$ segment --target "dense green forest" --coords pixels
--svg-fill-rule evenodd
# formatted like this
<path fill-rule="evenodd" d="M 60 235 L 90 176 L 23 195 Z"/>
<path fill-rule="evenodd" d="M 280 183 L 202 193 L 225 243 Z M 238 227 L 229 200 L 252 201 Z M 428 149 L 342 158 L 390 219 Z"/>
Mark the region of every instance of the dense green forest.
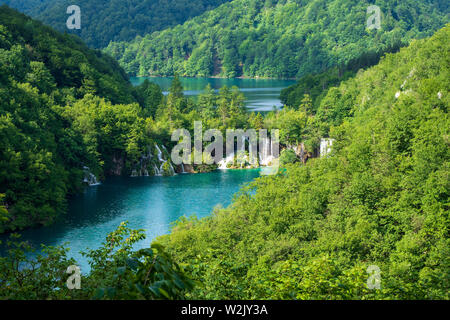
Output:
<path fill-rule="evenodd" d="M 291 107 L 298 108 L 301 104 L 305 94 L 309 95 L 312 101 L 313 111 L 317 110 L 322 98 L 326 96 L 329 88 L 336 86 L 341 82 L 353 77 L 361 70 L 374 65 L 378 63 L 380 59 L 384 54 L 388 53 L 397 52 L 400 48 L 400 44 L 387 49 L 383 52 L 373 53 L 366 53 L 357 58 L 350 61 L 345 65 L 336 66 L 326 70 L 326 71 L 314 74 L 309 74 L 300 78 L 297 83 L 282 90 L 280 97 L 283 105 Z"/>
<path fill-rule="evenodd" d="M 206 11 L 214 8 L 231 0 L 197 0 L 193 1 L 185 0 L 130 0 L 126 1 L 120 0 L 80 0 L 75 3 L 70 0 L 0 0 L 0 4 L 6 4 L 39 20 L 59 31 L 77 34 L 91 47 L 100 48 L 106 47 L 112 41 L 130 41 L 137 36 L 141 36 L 179 24 Z M 80 7 L 82 18 L 81 30 L 67 30 L 66 22 L 69 15 L 65 12 L 69 6 L 74 4 Z"/>
<path fill-rule="evenodd" d="M 0 10 L 0 194 L 4 195 L 1 200 L 8 210 L 6 220 L 0 223 L 0 232 L 38 224 L 49 224 L 65 211 L 66 195 L 80 190 L 82 186 L 84 165 L 101 177 L 113 170 L 112 158 L 117 157 L 124 160 L 124 166 L 132 163 L 147 139 L 142 107 L 138 103 L 141 89 L 132 87 L 123 71 L 114 60 L 98 51 L 90 50 L 76 38 L 58 33 L 3 5 Z"/>
<path fill-rule="evenodd" d="M 160 88 L 147 80 L 139 87 L 132 87 L 124 72 L 114 60 L 98 51 L 90 49 L 77 38 L 67 34 L 63 35 L 3 5 L 0 10 L 0 190 L 1 200 L 8 212 L 0 222 L 0 232 L 38 225 L 49 225 L 65 212 L 66 196 L 82 190 L 86 167 L 99 178 L 111 175 L 129 175 L 134 171 L 144 171 L 154 175 L 152 163 L 141 163 L 142 156 L 149 153 L 156 154 L 154 146 L 156 142 L 170 146 L 174 144 L 170 139 L 173 130 L 180 127 L 192 129 L 195 120 L 204 119 L 205 129 L 218 128 L 224 132 L 228 128 L 244 128 L 254 116 L 245 111 L 243 94 L 236 88 L 222 88 L 219 94 L 208 88 L 197 103 L 183 96 L 183 89 L 178 79 L 174 80 L 168 96 L 164 97 Z M 208 166 L 198 166 L 195 171 L 208 171 L 215 168 Z M 170 174 L 169 161 L 162 172 L 166 175 Z"/>
<path fill-rule="evenodd" d="M 1 4 L 5 4 L 12 8 L 14 8 L 20 11 L 21 12 L 28 13 L 29 15 L 30 12 L 37 11 L 39 7 L 40 8 L 49 3 L 53 1 L 50 0 L 1 0 L 0 2 Z"/>
<path fill-rule="evenodd" d="M 316 112 L 311 112 L 312 101 L 306 94 L 298 110 L 290 108 L 262 117 L 258 114 L 247 120 L 257 126 L 269 127 L 275 122 L 285 123 L 282 136 L 289 139 L 291 133 L 303 134 L 299 125 L 306 122 L 326 132 L 336 140 L 329 156 L 308 161 L 306 165 L 287 162 L 277 175 L 259 178 L 242 189 L 228 208 L 216 209 L 212 216 L 199 220 L 195 217 L 183 218 L 174 226 L 171 233 L 154 241 L 152 247 L 134 252 L 131 245 L 144 238 L 142 230 L 130 230 L 125 223 L 109 235 L 99 249 L 85 251 L 91 266 L 91 273 L 83 277 L 82 290 L 67 290 L 64 281 L 65 266 L 75 261 L 67 258 L 67 249 L 46 247 L 36 262 L 25 256 L 27 245 L 14 239 L 8 242 L 9 254 L 0 260 L 0 294 L 3 298 L 63 299 L 82 298 L 107 299 L 159 299 L 163 298 L 214 299 L 449 299 L 449 186 L 449 85 L 450 62 L 448 58 L 450 26 L 446 26 L 429 39 L 413 41 L 410 46 L 383 58 L 379 64 L 329 89 Z M 185 109 L 191 103 L 180 95 L 178 81 L 173 81 L 170 100 L 160 112 L 182 121 L 184 113 L 177 112 L 183 104 Z M 381 269 L 381 290 L 371 290 L 366 286 L 368 266 L 375 266 Z M 33 267 L 14 270 L 8 266 L 28 262 Z M 205 102 L 211 97 L 206 90 L 201 100 Z"/>
<path fill-rule="evenodd" d="M 449 41 L 450 25 L 428 40 L 415 41 L 397 54 L 388 54 L 378 65 L 331 89 L 322 100 L 315 118 L 329 128 L 329 136 L 335 139 L 332 153 L 327 157 L 310 161 L 304 166 L 293 164 L 277 175 L 258 179 L 242 190 L 229 208 L 216 210 L 211 217 L 199 220 L 195 218 L 183 219 L 173 229 L 170 235 L 164 236 L 159 240 L 180 265 L 187 267 L 189 276 L 203 284 L 188 294 L 189 299 L 448 299 L 450 262 L 449 241 L 449 137 L 450 120 L 448 115 L 450 78 Z M 377 265 L 381 270 L 381 290 L 369 290 L 366 285 L 368 265 Z"/>
<path fill-rule="evenodd" d="M 234 0 L 189 21 L 181 25 L 128 42 L 117 42 L 109 45 L 106 52 L 116 58 L 129 74 L 144 76 L 149 75 L 162 75 L 209 76 L 236 77 L 240 76 L 257 77 L 293 78 L 324 71 L 334 66 L 341 66 L 365 54 L 378 54 L 397 46 L 407 44 L 410 39 L 428 36 L 448 22 L 449 8 L 445 1 L 393 0 L 362 1 L 358 0 L 282 0 L 278 1 Z M 366 10 L 370 4 L 376 4 L 381 8 L 382 14 L 381 30 L 368 30 L 366 22 L 369 17 Z"/>
<path fill-rule="evenodd" d="M 351 32 L 359 27 L 334 25 L 326 32 L 313 32 L 328 24 L 331 13 L 341 19 L 353 3 L 351 13 L 365 20 L 365 9 L 352 1 L 316 1 L 265 1 L 263 11 L 260 2 L 236 0 L 183 25 L 139 40 L 160 39 L 174 35 L 174 30 L 209 30 L 201 22 L 223 12 L 243 34 L 258 35 L 246 42 L 257 54 L 274 52 L 263 46 L 280 43 L 268 33 L 250 33 L 270 26 L 273 20 L 281 38 L 297 32 L 287 27 L 298 13 L 305 21 L 319 21 L 302 34 L 302 41 L 324 45 L 299 46 L 307 58 L 305 64 L 294 63 L 295 76 L 303 76 L 297 84 L 281 93 L 285 108 L 264 114 L 247 112 L 240 89 L 224 87 L 217 92 L 208 85 L 195 101 L 185 96 L 179 78 L 175 76 L 166 97 L 160 88 L 148 80 L 138 87 L 132 87 L 125 72 L 114 59 L 98 50 L 89 49 L 78 37 L 60 33 L 5 6 L 0 6 L 0 233 L 53 222 L 65 212 L 67 196 L 82 190 L 86 167 L 101 179 L 109 175 L 129 175 L 142 165 L 143 154 L 153 153 L 155 143 L 173 146 L 170 136 L 174 129 L 185 128 L 192 132 L 194 120 L 203 120 L 203 129 L 280 129 L 281 167 L 276 175 L 261 177 L 242 188 L 228 208 L 217 208 L 208 218 L 184 217 L 173 226 L 171 233 L 155 240 L 149 248 L 134 251 L 133 245 L 145 238 L 143 230 L 131 230 L 125 222 L 107 236 L 99 248 L 85 250 L 92 272 L 83 275 L 81 290 L 69 290 L 66 286 L 67 266 L 77 264 L 68 254 L 68 247 L 43 247 L 38 255 L 30 255 L 30 247 L 13 233 L 0 252 L 0 299 L 421 299 L 449 299 L 450 243 L 449 236 L 449 110 L 450 68 L 449 46 L 450 24 L 439 30 L 430 39 L 410 40 L 428 34 L 446 19 L 446 3 L 437 1 L 414 2 L 374 1 L 381 6 L 389 4 L 392 9 L 387 30 L 365 32 L 361 39 Z M 334 139 L 332 152 L 322 158 L 302 159 L 296 152 L 299 146 L 308 154 L 315 153 L 322 138 Z M 381 290 L 370 290 L 367 286 L 368 270 L 371 265 L 381 269 Z M 173 72 L 186 73 L 155 52 L 146 51 L 147 57 L 156 57 Z M 217 17 L 214 21 L 229 37 L 239 33 Z M 260 74 L 255 64 L 254 75 L 268 75 L 281 65 L 276 64 Z M 215 166 L 200 165 L 193 169 L 198 172 L 214 170 Z M 181 45 L 191 39 L 180 32 L 181 38 L 170 40 Z M 337 47 L 331 51 L 326 40 L 333 38 Z M 250 66 L 243 63 L 241 73 L 249 75 Z M 279 57 L 267 56 L 267 61 L 281 63 Z M 223 64 L 222 75 L 231 76 L 228 68 Z M 295 36 L 284 41 L 296 44 Z M 168 53 L 172 47 L 163 41 Z M 240 23 L 256 21 L 253 26 Z M 386 50 L 395 52 L 381 57 Z"/>

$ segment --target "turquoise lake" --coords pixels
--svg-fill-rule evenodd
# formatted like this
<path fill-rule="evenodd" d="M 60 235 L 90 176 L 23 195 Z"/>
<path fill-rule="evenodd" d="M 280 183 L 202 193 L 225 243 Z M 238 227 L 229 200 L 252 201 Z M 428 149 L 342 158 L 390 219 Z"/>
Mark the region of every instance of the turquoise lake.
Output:
<path fill-rule="evenodd" d="M 108 233 L 114 231 L 121 222 L 128 221 L 131 228 L 136 229 L 145 229 L 147 238 L 142 242 L 136 245 L 136 249 L 148 246 L 155 237 L 168 233 L 170 229 L 171 223 L 183 216 L 189 216 L 193 214 L 200 218 L 210 215 L 215 206 L 226 206 L 230 204 L 235 193 L 244 185 L 260 175 L 258 168 L 249 170 L 219 170 L 211 173 L 197 174 L 181 174 L 171 177 L 142 177 L 134 178 L 116 177 L 108 178 L 102 185 L 88 187 L 85 192 L 70 199 L 68 213 L 57 223 L 49 227 L 28 230 L 22 233 L 22 240 L 26 240 L 36 248 L 39 248 L 41 243 L 54 246 L 66 243 L 70 249 L 69 256 L 74 257 L 83 272 L 87 272 L 89 268 L 87 261 L 79 252 L 83 250 L 98 248 Z M 0 240 L 6 240 L 3 235 Z"/>
<path fill-rule="evenodd" d="M 243 79 L 201 78 L 179 78 L 185 90 L 185 95 L 194 97 L 200 94 L 209 82 L 210 86 L 217 90 L 225 85 L 229 87 L 236 86 L 243 92 L 246 98 L 245 102 L 248 109 L 252 111 L 272 111 L 274 106 L 278 108 L 282 106 L 279 97 L 281 90 L 295 83 L 295 81 L 291 80 L 265 79 Z M 137 85 L 141 83 L 146 79 L 159 85 L 166 94 L 173 78 L 167 77 L 140 77 L 138 78 L 130 78 L 132 84 Z"/>
<path fill-rule="evenodd" d="M 55 224 L 49 227 L 27 230 L 22 233 L 22 238 L 37 248 L 42 244 L 54 246 L 66 244 L 70 249 L 69 256 L 75 258 L 84 273 L 90 271 L 87 261 L 79 252 L 83 250 L 98 248 L 108 233 L 114 231 L 121 222 L 127 221 L 132 229 L 145 229 L 147 238 L 136 246 L 136 249 L 147 246 L 158 236 L 169 233 L 172 223 L 182 217 L 194 214 L 199 218 L 208 216 L 216 206 L 228 206 L 231 202 L 234 194 L 245 184 L 260 176 L 260 170 L 228 170 L 202 174 L 181 174 L 171 177 L 141 177 L 137 178 L 111 177 L 100 185 L 87 188 L 85 192 L 69 199 L 68 212 Z M 196 97 L 208 83 L 217 90 L 223 86 L 238 86 L 246 98 L 246 106 L 252 111 L 271 111 L 275 107 L 281 107 L 279 96 L 282 89 L 295 82 L 291 80 L 191 78 L 180 78 L 187 96 Z M 173 78 L 152 78 L 148 80 L 159 84 L 166 93 Z M 136 86 L 146 78 L 132 78 L 131 82 Z M 5 240 L 7 236 L 3 235 L 0 240 Z"/>

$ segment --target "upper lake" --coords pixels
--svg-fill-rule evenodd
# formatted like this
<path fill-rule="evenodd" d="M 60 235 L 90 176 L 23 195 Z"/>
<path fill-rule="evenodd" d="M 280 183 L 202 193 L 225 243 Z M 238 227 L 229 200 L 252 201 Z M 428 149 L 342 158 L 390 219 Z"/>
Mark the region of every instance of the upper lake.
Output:
<path fill-rule="evenodd" d="M 271 111 L 274 106 L 278 108 L 282 106 L 279 97 L 281 90 L 295 83 L 294 80 L 260 79 L 245 79 L 235 78 L 231 79 L 215 78 L 179 78 L 185 90 L 185 95 L 190 96 L 196 96 L 200 94 L 209 83 L 216 91 L 225 85 L 229 87 L 236 86 L 244 93 L 246 100 L 245 102 L 248 109 L 252 111 Z M 130 79 L 132 85 L 138 85 L 146 79 L 159 85 L 166 95 L 173 78 L 169 77 L 135 77 Z"/>

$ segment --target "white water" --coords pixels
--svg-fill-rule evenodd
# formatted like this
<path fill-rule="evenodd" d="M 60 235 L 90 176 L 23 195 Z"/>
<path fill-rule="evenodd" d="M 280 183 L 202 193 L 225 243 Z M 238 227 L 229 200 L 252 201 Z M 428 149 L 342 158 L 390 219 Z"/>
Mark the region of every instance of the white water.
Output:
<path fill-rule="evenodd" d="M 260 165 L 263 166 L 267 166 L 273 161 L 272 150 L 272 146 L 271 139 L 267 137 L 263 138 L 260 142 L 260 150 L 259 155 Z"/>
<path fill-rule="evenodd" d="M 162 176 L 164 172 L 163 168 L 164 164 L 168 162 L 169 166 L 170 175 L 175 175 L 175 171 L 171 162 L 169 159 L 167 160 L 164 159 L 164 155 L 161 149 L 162 148 L 167 152 L 166 146 L 162 145 L 161 148 L 155 143 L 155 147 L 157 155 L 156 155 L 158 160 L 156 164 L 150 160 L 154 157 L 151 150 L 151 146 L 149 146 L 147 154 L 143 154 L 141 158 L 140 163 L 132 170 L 131 177 L 140 177 L 142 176 L 147 177 L 151 176 L 148 171 L 148 167 L 150 166 L 153 168 L 155 176 Z"/>
<path fill-rule="evenodd" d="M 83 182 L 88 184 L 89 186 L 93 186 L 100 185 L 100 183 L 98 181 L 96 176 L 91 172 L 89 168 L 85 166 L 84 168 L 83 166 L 84 174 L 84 178 Z"/>
<path fill-rule="evenodd" d="M 158 159 L 161 163 L 162 162 L 164 161 L 162 152 L 158 145 L 156 143 L 155 146 L 158 152 Z"/>
<path fill-rule="evenodd" d="M 234 153 L 230 153 L 229 155 L 218 163 L 218 169 L 223 170 L 229 169 L 227 167 L 228 162 L 229 163 L 234 163 Z"/>
<path fill-rule="evenodd" d="M 332 146 L 334 141 L 334 139 L 321 139 L 320 148 L 320 157 L 322 157 L 328 155 L 331 151 Z"/>

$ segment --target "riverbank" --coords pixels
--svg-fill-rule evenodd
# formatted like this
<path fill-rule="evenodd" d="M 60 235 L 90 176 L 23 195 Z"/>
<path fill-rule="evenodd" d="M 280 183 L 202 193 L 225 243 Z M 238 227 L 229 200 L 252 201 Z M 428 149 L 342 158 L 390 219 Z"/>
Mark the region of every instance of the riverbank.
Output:
<path fill-rule="evenodd" d="M 199 77 L 201 76 L 195 77 L 193 77 L 179 76 L 180 79 L 236 79 L 257 80 L 271 80 L 290 81 L 297 81 L 300 79 L 298 78 L 285 78 L 263 77 L 257 76 L 253 77 L 247 76 L 232 77 L 232 78 L 216 75 L 217 76 Z M 127 75 L 131 78 L 172 78 L 176 77 L 174 75 L 170 76 L 158 75 L 135 75 L 129 74 Z"/>
<path fill-rule="evenodd" d="M 216 91 L 225 86 L 230 87 L 237 86 L 245 96 L 245 105 L 249 111 L 260 112 L 265 112 L 272 111 L 274 107 L 280 109 L 283 105 L 280 99 L 280 94 L 282 90 L 296 83 L 294 80 L 267 79 L 233 78 L 191 78 L 185 77 L 179 79 L 184 89 L 184 95 L 191 97 L 196 97 L 204 92 L 205 87 L 209 85 Z M 164 94 L 167 94 L 174 77 L 132 77 L 130 80 L 132 84 L 136 86 L 141 84 L 147 79 L 160 86 Z"/>

